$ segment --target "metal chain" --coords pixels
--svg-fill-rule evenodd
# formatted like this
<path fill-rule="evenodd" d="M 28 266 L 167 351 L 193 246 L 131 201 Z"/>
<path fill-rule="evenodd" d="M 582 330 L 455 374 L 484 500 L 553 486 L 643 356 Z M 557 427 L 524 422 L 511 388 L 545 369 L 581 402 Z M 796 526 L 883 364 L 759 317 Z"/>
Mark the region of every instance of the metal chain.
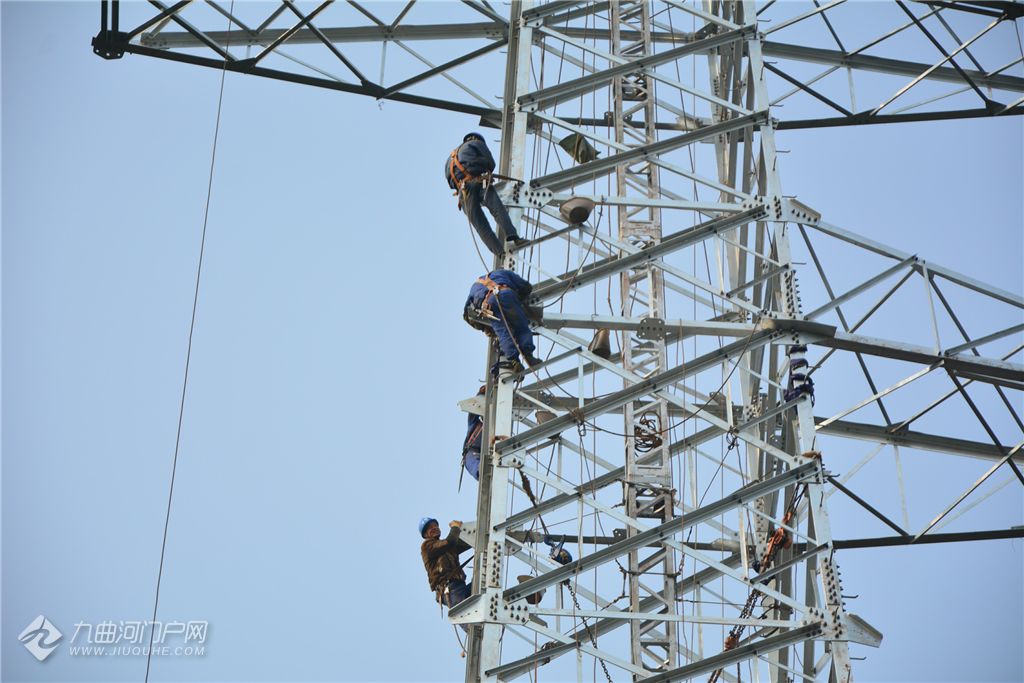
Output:
<path fill-rule="evenodd" d="M 768 540 L 767 546 L 757 570 L 762 572 L 770 568 L 779 550 L 790 545 L 790 534 L 783 526 L 779 526 L 772 533 Z M 738 645 L 746 626 L 745 624 L 737 624 L 732 627 L 724 644 L 723 652 L 733 649 Z M 740 613 L 739 619 L 749 619 L 758 600 L 763 594 L 760 590 L 754 589 L 749 595 Z M 798 493 L 794 496 L 783 517 L 782 521 L 783 525 L 789 524 L 796 511 L 797 506 L 808 489 L 805 483 Z M 707 683 L 717 683 L 724 670 L 720 668 L 713 671 Z M 767 583 L 770 578 L 761 583 Z"/>
<path fill-rule="evenodd" d="M 581 616 L 582 622 L 594 648 L 598 649 L 596 638 L 586 618 Z M 566 580 L 565 584 L 572 598 L 576 611 L 583 611 L 576 594 L 571 585 L 570 581 Z M 607 679 L 608 683 L 613 683 L 613 680 L 603 659 L 596 657 Z"/>

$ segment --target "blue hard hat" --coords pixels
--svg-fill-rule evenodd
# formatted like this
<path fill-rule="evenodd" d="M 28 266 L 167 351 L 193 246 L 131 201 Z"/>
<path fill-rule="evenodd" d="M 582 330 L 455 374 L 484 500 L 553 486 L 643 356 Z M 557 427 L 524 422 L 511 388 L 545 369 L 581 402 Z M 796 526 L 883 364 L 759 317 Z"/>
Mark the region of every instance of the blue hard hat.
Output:
<path fill-rule="evenodd" d="M 484 141 L 483 137 L 480 133 L 476 132 L 470 132 L 464 136 L 463 142 L 467 142 L 472 139 L 478 139 Z"/>
<path fill-rule="evenodd" d="M 429 517 L 422 517 L 419 522 L 418 527 L 421 537 L 425 537 L 425 532 L 429 524 L 433 523 L 437 524 L 437 520 L 433 518 Z"/>

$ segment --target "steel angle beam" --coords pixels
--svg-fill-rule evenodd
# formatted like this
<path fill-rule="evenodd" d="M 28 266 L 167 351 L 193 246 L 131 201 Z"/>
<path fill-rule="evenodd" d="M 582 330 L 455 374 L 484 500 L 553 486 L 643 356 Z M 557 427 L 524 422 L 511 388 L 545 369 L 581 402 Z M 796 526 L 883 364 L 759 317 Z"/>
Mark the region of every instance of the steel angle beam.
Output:
<path fill-rule="evenodd" d="M 868 337 L 838 331 L 832 336 L 807 341 L 813 344 L 858 353 L 927 365 L 937 364 L 951 371 L 970 373 L 978 376 L 982 382 L 987 376 L 1016 382 L 1024 382 L 1024 366 L 1004 361 L 976 356 L 949 356 L 938 354 L 927 348 L 884 339 Z"/>
<path fill-rule="evenodd" d="M 916 78 L 929 69 L 933 65 L 859 54 L 852 54 L 841 51 L 766 41 L 761 42 L 764 55 L 799 61 L 847 67 L 855 69 Z M 990 75 L 980 71 L 970 70 L 965 73 L 980 86 L 1015 92 L 1024 92 L 1024 78 L 1000 74 Z M 965 84 L 963 77 L 952 67 L 940 67 L 933 70 L 925 79 L 960 84 Z"/>
<path fill-rule="evenodd" d="M 605 329 L 635 332 L 647 326 L 649 318 L 632 318 L 610 315 L 589 315 L 558 313 L 545 313 L 543 319 L 544 327 L 551 329 L 569 328 L 584 329 Z M 754 330 L 754 325 L 747 323 L 740 323 L 694 320 L 667 320 L 659 323 L 659 327 L 666 330 L 673 329 L 678 331 L 680 340 L 699 335 L 734 337 L 745 337 Z"/>
<path fill-rule="evenodd" d="M 818 433 L 919 449 L 990 460 L 997 460 L 1005 456 L 1010 450 L 1006 447 L 1000 449 L 993 444 L 931 434 L 903 429 L 893 431 L 885 427 L 862 423 L 838 420 L 817 428 Z M 1024 465 L 1024 455 L 1013 456 L 1016 463 Z M 824 422 L 825 418 L 815 417 L 816 423 Z"/>
<path fill-rule="evenodd" d="M 744 116 L 740 116 L 720 123 L 710 125 L 691 132 L 649 144 L 638 146 L 632 149 L 532 179 L 529 185 L 534 188 L 543 188 L 557 192 L 581 183 L 591 181 L 613 172 L 617 166 L 635 162 L 644 158 L 654 158 L 671 151 L 710 138 L 749 127 L 762 125 L 768 122 L 768 114 L 765 110 Z"/>
<path fill-rule="evenodd" d="M 714 219 L 685 230 L 664 239 L 659 243 L 631 254 L 603 259 L 587 265 L 577 271 L 570 271 L 562 275 L 556 280 L 547 280 L 535 285 L 531 294 L 531 301 L 541 301 L 548 298 L 556 297 L 583 286 L 659 258 L 663 256 L 701 241 L 717 233 L 765 217 L 765 209 L 761 206 L 741 211 L 735 214 Z"/>
<path fill-rule="evenodd" d="M 754 482 L 719 500 L 689 512 L 681 518 L 674 519 L 640 533 L 551 571 L 505 590 L 503 596 L 505 600 L 511 602 L 558 583 L 579 573 L 591 569 L 649 543 L 667 539 L 691 527 L 713 518 L 742 503 L 759 498 L 811 475 L 818 471 L 819 462 L 811 461 L 761 482 Z"/>
<path fill-rule="evenodd" d="M 714 671 L 759 655 L 766 654 L 824 634 L 823 627 L 819 622 L 795 628 L 761 640 L 754 641 L 691 664 L 643 679 L 644 683 L 665 683 L 687 679 Z"/>
<path fill-rule="evenodd" d="M 951 120 L 999 116 L 1024 115 L 1024 106 L 1016 105 L 998 113 L 986 108 L 976 108 L 950 111 L 891 114 L 877 114 L 869 117 L 867 113 L 843 116 L 807 119 L 780 120 L 775 126 L 776 130 L 792 130 L 894 123 L 904 123 Z"/>
<path fill-rule="evenodd" d="M 412 24 L 400 24 L 394 27 L 372 25 L 353 27 L 317 28 L 332 43 L 357 43 L 395 41 L 419 41 L 430 40 L 445 41 L 486 38 L 496 40 L 507 39 L 508 32 L 504 24 L 497 22 L 476 22 L 472 23 Z M 234 30 L 206 32 L 206 36 L 222 45 L 241 46 L 255 46 L 278 39 L 287 29 L 268 29 L 261 31 Z M 204 45 L 196 36 L 188 32 L 160 32 L 156 33 L 143 33 L 139 40 L 142 45 L 159 49 L 196 48 Z M 301 29 L 288 39 L 288 45 L 321 43 L 316 33 L 308 29 Z"/>
<path fill-rule="evenodd" d="M 911 536 L 897 536 L 836 540 L 832 542 L 836 550 L 917 545 L 943 543 L 966 542 L 1024 538 L 1024 527 L 1018 526 L 1007 529 L 1003 529 L 967 532 L 927 534 L 918 538 Z"/>

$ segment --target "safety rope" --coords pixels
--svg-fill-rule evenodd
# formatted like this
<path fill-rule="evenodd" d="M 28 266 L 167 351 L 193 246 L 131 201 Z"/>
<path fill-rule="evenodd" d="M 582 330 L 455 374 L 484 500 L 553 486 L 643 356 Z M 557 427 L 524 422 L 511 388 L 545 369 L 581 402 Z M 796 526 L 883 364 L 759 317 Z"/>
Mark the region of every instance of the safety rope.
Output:
<path fill-rule="evenodd" d="M 177 465 L 180 449 L 184 410 L 186 398 L 192 348 L 206 239 L 217 148 L 221 118 L 226 71 L 228 63 L 225 59 L 221 74 L 208 180 L 208 184 L 204 212 L 191 315 L 177 425 L 174 451 L 158 569 L 152 618 L 151 623 L 155 624 L 157 618 L 169 527 Z M 146 668 L 143 683 L 148 683 L 150 673 L 155 629 L 151 628 L 146 657 Z M 232 0 L 228 13 L 228 32 L 233 22 L 232 19 L 234 4 Z M 229 43 L 225 43 L 225 49 L 229 48 Z"/>

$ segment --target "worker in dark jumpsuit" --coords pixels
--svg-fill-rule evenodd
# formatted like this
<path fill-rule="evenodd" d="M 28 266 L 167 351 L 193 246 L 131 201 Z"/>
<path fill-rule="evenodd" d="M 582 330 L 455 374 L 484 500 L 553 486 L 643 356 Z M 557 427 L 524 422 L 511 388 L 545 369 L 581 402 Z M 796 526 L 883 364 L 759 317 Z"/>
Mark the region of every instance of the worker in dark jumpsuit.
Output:
<path fill-rule="evenodd" d="M 482 210 L 484 205 L 494 218 L 507 246 L 517 248 L 529 242 L 520 237 L 491 181 L 491 174 L 495 168 L 495 161 L 482 136 L 478 133 L 470 133 L 465 136 L 462 144 L 451 153 L 445 164 L 445 176 L 450 188 L 457 191 L 459 198 L 459 208 L 463 210 L 488 250 L 499 257 L 505 251 Z"/>
<path fill-rule="evenodd" d="M 464 306 L 464 318 L 468 324 L 496 338 L 502 355 L 513 364 L 518 364 L 521 352 L 526 363 L 531 366 L 541 362 L 533 355 L 535 348 L 525 305 L 528 301 L 532 285 L 514 272 L 507 270 L 496 270 L 478 279 L 472 286 Z"/>

